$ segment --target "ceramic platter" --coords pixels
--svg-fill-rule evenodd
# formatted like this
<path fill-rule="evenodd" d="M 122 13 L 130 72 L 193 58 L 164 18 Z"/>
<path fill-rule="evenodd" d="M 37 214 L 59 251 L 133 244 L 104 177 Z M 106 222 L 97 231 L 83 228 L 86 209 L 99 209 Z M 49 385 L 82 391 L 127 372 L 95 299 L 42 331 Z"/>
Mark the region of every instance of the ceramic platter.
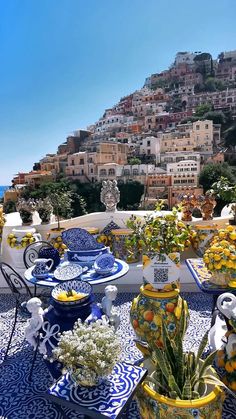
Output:
<path fill-rule="evenodd" d="M 114 256 L 111 254 L 106 253 L 108 254 L 103 254 L 98 257 L 97 258 L 94 263 L 94 269 L 99 273 L 106 273 L 104 274 L 111 272 L 114 266 L 115 260 Z"/>
<path fill-rule="evenodd" d="M 73 251 L 86 250 L 91 250 L 98 249 L 104 246 L 102 243 L 97 243 L 97 242 L 93 236 L 85 230 L 80 228 L 72 228 L 62 232 L 62 239 L 63 243 L 67 246 L 69 250 Z"/>
<path fill-rule="evenodd" d="M 78 264 L 69 263 L 65 263 L 61 265 L 54 271 L 54 273 L 53 274 L 55 279 L 59 280 L 60 281 L 72 280 L 78 278 L 84 271 L 85 273 L 85 269 L 83 268 Z"/>

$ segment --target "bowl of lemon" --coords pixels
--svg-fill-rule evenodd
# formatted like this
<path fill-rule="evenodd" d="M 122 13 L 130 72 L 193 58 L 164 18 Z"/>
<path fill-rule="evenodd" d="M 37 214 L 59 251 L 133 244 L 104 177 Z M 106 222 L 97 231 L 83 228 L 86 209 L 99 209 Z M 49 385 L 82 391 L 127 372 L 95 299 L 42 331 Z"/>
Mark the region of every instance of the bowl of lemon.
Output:
<path fill-rule="evenodd" d="M 51 293 L 51 298 L 52 296 L 53 301 L 60 305 L 65 306 L 75 306 L 83 304 L 91 297 L 92 291 L 92 286 L 88 282 L 77 280 L 68 280 L 55 286 Z"/>

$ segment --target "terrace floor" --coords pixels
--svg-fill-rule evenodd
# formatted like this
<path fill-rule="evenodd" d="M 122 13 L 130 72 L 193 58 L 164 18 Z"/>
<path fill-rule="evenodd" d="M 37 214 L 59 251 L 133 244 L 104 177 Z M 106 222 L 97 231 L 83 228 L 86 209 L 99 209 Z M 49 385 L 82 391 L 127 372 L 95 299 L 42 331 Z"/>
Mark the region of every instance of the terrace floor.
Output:
<path fill-rule="evenodd" d="M 9 334 L 10 326 L 13 319 L 13 301 L 11 295 L 1 294 L 0 299 L 0 411 L 0 419 L 61 419 L 62 415 L 57 411 L 54 405 L 45 399 L 45 393 L 47 389 L 52 383 L 51 377 L 40 355 L 38 355 L 37 360 L 33 374 L 32 382 L 29 382 L 28 377 L 32 359 L 33 352 L 31 348 L 24 340 L 24 333 L 25 323 L 17 323 L 17 329 L 7 361 L 2 365 L 2 361 L 4 354 L 4 350 Z M 196 349 L 204 333 L 210 326 L 212 299 L 213 297 L 199 293 L 182 293 L 183 297 L 187 300 L 190 311 L 190 324 L 187 333 L 185 345 L 186 349 Z M 115 304 L 119 306 L 121 317 L 121 324 L 119 329 L 119 333 L 122 337 L 123 355 L 123 360 L 129 361 L 134 361 L 140 358 L 140 353 L 135 347 L 133 342 L 134 334 L 129 322 L 129 310 L 130 304 L 135 294 L 127 293 L 120 293 Z M 228 397 L 224 404 L 224 408 L 223 419 L 236 419 L 236 401 Z M 133 401 L 126 416 L 127 419 L 137 419 L 139 416 L 137 409 L 136 402 Z M 78 418 L 83 418 L 83 416 L 68 409 L 64 409 L 65 414 L 71 419 Z M 96 294 L 97 301 L 101 300 L 102 294 Z"/>

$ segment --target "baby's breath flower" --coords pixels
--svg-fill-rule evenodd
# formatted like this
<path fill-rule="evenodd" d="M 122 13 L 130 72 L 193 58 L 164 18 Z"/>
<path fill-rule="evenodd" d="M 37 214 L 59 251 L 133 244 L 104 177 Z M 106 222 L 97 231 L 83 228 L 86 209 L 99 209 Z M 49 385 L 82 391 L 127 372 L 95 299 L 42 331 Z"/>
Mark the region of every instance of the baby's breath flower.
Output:
<path fill-rule="evenodd" d="M 110 374 L 114 366 L 119 359 L 121 351 L 120 343 L 114 331 L 114 328 L 110 326 L 106 318 L 105 317 L 89 324 L 87 323 L 82 323 L 81 318 L 76 322 L 72 331 L 63 332 L 60 338 L 58 345 L 53 351 L 53 356 L 61 362 L 67 370 L 71 370 L 74 380 L 78 383 L 82 383 L 88 385 L 93 385 L 96 378 L 100 376 L 106 376 Z"/>

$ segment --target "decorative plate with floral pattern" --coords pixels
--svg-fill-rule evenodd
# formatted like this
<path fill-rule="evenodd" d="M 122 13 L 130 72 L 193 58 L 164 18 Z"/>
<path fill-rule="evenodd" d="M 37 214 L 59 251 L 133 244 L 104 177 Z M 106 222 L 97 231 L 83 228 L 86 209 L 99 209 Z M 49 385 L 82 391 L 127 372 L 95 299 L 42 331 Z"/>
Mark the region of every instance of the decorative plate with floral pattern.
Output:
<path fill-rule="evenodd" d="M 69 248 L 69 250 L 75 251 L 82 250 L 89 250 L 98 249 L 105 246 L 102 244 L 97 242 L 95 238 L 90 233 L 83 229 L 79 228 L 72 228 L 62 232 L 62 235 L 61 233 L 63 243 Z"/>

